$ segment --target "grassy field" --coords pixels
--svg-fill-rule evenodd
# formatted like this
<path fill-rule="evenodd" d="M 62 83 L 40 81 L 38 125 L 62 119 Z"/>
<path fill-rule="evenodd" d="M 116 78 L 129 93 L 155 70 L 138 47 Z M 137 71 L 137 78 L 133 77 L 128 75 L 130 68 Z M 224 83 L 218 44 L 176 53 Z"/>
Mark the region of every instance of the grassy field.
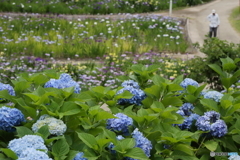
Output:
<path fill-rule="evenodd" d="M 231 24 L 236 31 L 240 33 L 240 6 L 238 7 L 237 7 L 233 9 L 231 14 L 229 18 L 229 20 Z"/>

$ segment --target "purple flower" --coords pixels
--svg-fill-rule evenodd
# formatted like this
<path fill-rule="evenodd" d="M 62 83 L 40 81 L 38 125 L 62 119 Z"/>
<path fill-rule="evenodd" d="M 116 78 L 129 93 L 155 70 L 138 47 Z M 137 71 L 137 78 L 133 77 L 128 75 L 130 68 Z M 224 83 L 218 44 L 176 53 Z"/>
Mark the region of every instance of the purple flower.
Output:
<path fill-rule="evenodd" d="M 184 88 L 184 89 L 188 88 L 186 87 L 190 85 L 197 87 L 199 86 L 198 82 L 197 82 L 194 80 L 189 78 L 185 78 L 180 84 L 180 86 Z"/>
<path fill-rule="evenodd" d="M 204 93 L 204 96 L 203 94 L 204 98 L 209 99 L 211 99 L 217 102 L 221 102 L 220 101 L 223 96 L 223 94 L 217 91 L 206 91 L 208 92 Z"/>
<path fill-rule="evenodd" d="M 15 96 L 15 92 L 12 86 L 8 84 L 6 84 L 0 83 L 0 91 L 5 90 L 7 90 L 9 94 L 10 95 Z"/>

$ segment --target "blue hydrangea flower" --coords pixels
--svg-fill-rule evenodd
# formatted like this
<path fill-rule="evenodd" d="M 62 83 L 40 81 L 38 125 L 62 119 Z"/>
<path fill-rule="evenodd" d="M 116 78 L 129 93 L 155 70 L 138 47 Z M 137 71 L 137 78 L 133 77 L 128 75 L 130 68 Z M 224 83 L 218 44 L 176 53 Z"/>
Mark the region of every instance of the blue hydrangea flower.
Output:
<path fill-rule="evenodd" d="M 16 156 L 20 156 L 23 152 L 24 151 L 29 148 L 31 148 L 37 150 L 41 150 L 45 151 L 46 154 L 48 149 L 44 144 L 44 141 L 42 137 L 37 135 L 25 135 L 24 137 L 16 139 L 11 140 L 8 145 L 9 150 L 10 149 L 18 155 Z"/>
<path fill-rule="evenodd" d="M 63 135 L 66 131 L 67 127 L 62 120 L 57 119 L 48 115 L 42 115 L 37 122 L 33 124 L 32 129 L 35 133 L 36 132 L 42 127 L 46 125 L 48 125 L 49 131 L 52 135 L 58 135 L 56 136 Z"/>
<path fill-rule="evenodd" d="M 220 120 L 220 114 L 214 111 L 211 111 L 204 113 L 204 115 L 198 118 L 196 124 L 195 124 L 199 130 L 206 131 L 210 131 L 210 134 L 215 137 L 220 137 L 224 136 L 227 132 L 227 127 L 226 123 L 222 120 Z"/>
<path fill-rule="evenodd" d="M 199 87 L 198 81 L 197 83 L 195 80 L 194 80 L 190 78 L 185 78 L 180 84 L 180 86 L 184 88 L 184 89 L 188 88 L 186 87 L 190 85 L 197 87 Z"/>
<path fill-rule="evenodd" d="M 190 116 L 192 113 L 192 111 L 194 108 L 193 104 L 189 103 L 184 103 L 179 109 L 177 112 L 179 114 L 183 116 Z"/>
<path fill-rule="evenodd" d="M 7 84 L 0 83 L 0 91 L 5 90 L 7 90 L 9 94 L 10 95 L 15 96 L 15 91 L 11 85 Z"/>
<path fill-rule="evenodd" d="M 51 79 L 47 82 L 46 83 L 44 86 L 46 88 L 52 87 L 53 88 L 63 89 L 64 88 L 75 87 L 75 88 L 74 92 L 76 93 L 80 93 L 81 89 L 79 84 L 72 79 L 71 76 L 65 73 L 61 74 L 59 79 Z"/>
<path fill-rule="evenodd" d="M 133 131 L 132 136 L 135 140 L 135 147 L 138 147 L 142 149 L 145 153 L 147 157 L 150 157 L 150 152 L 152 148 L 152 146 L 151 141 L 150 141 L 145 137 L 143 135 L 138 129 L 139 128 L 137 128 Z"/>
<path fill-rule="evenodd" d="M 23 115 L 21 111 L 15 108 L 11 108 L 3 106 L 4 107 L 0 108 L 0 130 L 4 130 L 10 132 L 16 131 L 15 130 L 14 126 L 18 126 L 19 125 L 23 122 L 25 121 L 24 115 Z"/>
<path fill-rule="evenodd" d="M 113 143 L 111 142 L 108 147 L 110 149 L 111 153 L 114 153 L 112 154 L 116 153 L 116 151 L 112 149 L 115 147 Z M 120 141 L 120 140 L 125 139 L 122 135 L 119 135 L 115 138 Z"/>
<path fill-rule="evenodd" d="M 122 87 L 126 87 L 129 86 L 135 88 L 135 89 L 139 89 L 140 88 L 137 82 L 136 82 L 132 80 L 128 80 L 124 81 L 121 85 Z"/>
<path fill-rule="evenodd" d="M 215 137 L 220 137 L 224 136 L 228 132 L 226 123 L 222 120 L 217 120 L 216 122 L 211 125 L 211 130 L 210 128 L 211 132 L 211 135 Z"/>
<path fill-rule="evenodd" d="M 27 148 L 18 156 L 20 157 L 16 160 L 51 160 L 53 159 L 49 158 L 47 154 L 41 151 L 31 148 Z"/>
<path fill-rule="evenodd" d="M 184 130 L 185 129 L 190 129 L 194 121 L 196 121 L 200 116 L 199 115 L 194 113 L 195 114 L 191 114 L 189 117 L 185 117 L 184 122 L 181 124 L 175 124 L 178 125 L 180 129 Z"/>
<path fill-rule="evenodd" d="M 142 100 L 144 100 L 146 98 L 146 94 L 141 89 L 137 89 L 130 86 L 125 86 L 127 87 L 123 88 L 116 93 L 117 95 L 122 93 L 126 90 L 130 92 L 132 95 L 133 93 L 133 97 L 129 99 L 120 99 L 118 100 L 118 104 L 122 105 L 129 104 L 133 104 L 140 105 Z"/>
<path fill-rule="evenodd" d="M 207 91 L 203 96 L 205 97 L 203 98 L 210 99 L 211 99 L 217 102 L 221 102 L 220 101 L 223 96 L 223 94 L 217 91 Z"/>
<path fill-rule="evenodd" d="M 118 132 L 122 132 L 122 133 L 127 135 L 128 133 L 129 135 L 128 127 L 133 125 L 133 121 L 132 118 L 131 118 L 126 115 L 122 113 L 117 113 L 115 116 L 119 118 L 112 118 L 107 120 L 107 124 L 106 128 L 113 131 Z"/>
<path fill-rule="evenodd" d="M 230 160 L 240 160 L 240 156 L 238 155 L 232 155 L 227 159 Z"/>
<path fill-rule="evenodd" d="M 83 157 L 84 155 L 84 153 L 82 152 L 81 152 L 77 153 L 77 154 L 74 158 L 73 160 L 88 160 L 88 159 Z"/>

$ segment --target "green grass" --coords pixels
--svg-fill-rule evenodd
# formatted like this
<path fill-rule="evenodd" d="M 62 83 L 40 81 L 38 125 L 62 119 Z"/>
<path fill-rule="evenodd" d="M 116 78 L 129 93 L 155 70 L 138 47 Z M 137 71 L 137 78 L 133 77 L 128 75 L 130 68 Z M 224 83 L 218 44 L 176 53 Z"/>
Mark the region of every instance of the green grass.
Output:
<path fill-rule="evenodd" d="M 240 6 L 237 7 L 233 9 L 231 14 L 230 15 L 229 20 L 234 29 L 239 33 L 240 33 Z"/>

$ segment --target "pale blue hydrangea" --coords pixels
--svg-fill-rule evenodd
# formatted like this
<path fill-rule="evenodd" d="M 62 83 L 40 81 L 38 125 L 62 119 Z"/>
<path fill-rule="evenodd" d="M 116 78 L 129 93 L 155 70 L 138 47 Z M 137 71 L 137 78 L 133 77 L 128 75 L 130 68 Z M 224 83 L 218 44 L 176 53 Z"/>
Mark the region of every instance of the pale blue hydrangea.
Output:
<path fill-rule="evenodd" d="M 205 112 L 204 115 L 198 118 L 196 123 L 195 125 L 197 126 L 198 130 L 206 131 L 210 131 L 210 134 L 215 137 L 221 137 L 227 134 L 227 127 L 226 123 L 222 120 L 220 120 L 220 114 L 214 111 L 208 111 L 210 112 Z"/>
<path fill-rule="evenodd" d="M 52 160 L 47 154 L 41 151 L 31 148 L 27 148 L 18 156 L 20 157 L 16 160 Z"/>
<path fill-rule="evenodd" d="M 205 97 L 203 98 L 210 99 L 211 99 L 217 102 L 221 102 L 220 101 L 223 96 L 223 94 L 217 91 L 207 91 L 203 96 Z"/>
<path fill-rule="evenodd" d="M 180 86 L 184 88 L 184 89 L 188 88 L 186 87 L 190 85 L 197 87 L 199 87 L 198 81 L 197 83 L 195 80 L 194 80 L 190 78 L 185 78 L 180 84 Z"/>
<path fill-rule="evenodd" d="M 128 133 L 129 135 L 128 127 L 133 125 L 133 121 L 132 118 L 131 118 L 126 115 L 122 113 L 118 113 L 115 115 L 113 115 L 119 118 L 112 118 L 107 120 L 107 124 L 106 128 L 113 131 L 118 132 L 122 132 L 122 133 L 127 135 Z"/>
<path fill-rule="evenodd" d="M 23 113 L 19 110 L 15 108 L 11 108 L 3 106 L 4 107 L 0 108 L 0 130 L 4 130 L 10 132 L 12 132 L 16 130 L 14 127 L 15 126 L 19 126 L 23 121 L 24 123 L 25 119 Z"/>
<path fill-rule="evenodd" d="M 15 91 L 11 85 L 7 84 L 0 83 L 0 91 L 5 90 L 7 90 L 9 94 L 10 95 L 15 96 Z"/>
<path fill-rule="evenodd" d="M 42 115 L 37 122 L 33 124 L 32 129 L 35 133 L 36 132 L 42 127 L 46 125 L 48 125 L 48 127 L 50 134 L 60 136 L 58 135 L 63 135 L 66 131 L 67 127 L 62 120 L 57 119 L 48 115 Z"/>
<path fill-rule="evenodd" d="M 200 116 L 197 114 L 194 113 L 192 114 L 188 117 L 183 117 L 185 118 L 183 123 L 181 124 L 175 124 L 178 125 L 180 129 L 184 130 L 185 129 L 190 129 L 193 124 Z"/>
<path fill-rule="evenodd" d="M 122 105 L 129 104 L 133 104 L 140 105 L 142 100 L 144 100 L 146 98 L 146 94 L 141 89 L 137 89 L 130 86 L 125 86 L 127 87 L 123 88 L 116 93 L 117 95 L 123 93 L 124 91 L 128 91 L 132 94 L 133 94 L 132 98 L 128 99 L 120 99 L 118 100 L 118 104 Z"/>
<path fill-rule="evenodd" d="M 42 137 L 37 135 L 25 135 L 24 137 L 16 139 L 11 140 L 8 145 L 9 150 L 10 149 L 18 155 L 16 156 L 20 156 L 23 152 L 24 151 L 29 148 L 31 148 L 37 150 L 43 150 L 46 154 L 48 149 L 44 144 L 44 141 Z"/>
<path fill-rule="evenodd" d="M 227 159 L 230 160 L 240 160 L 240 156 L 238 155 L 232 155 Z"/>
<path fill-rule="evenodd" d="M 77 154 L 74 158 L 73 160 L 88 160 L 88 159 L 83 157 L 84 155 L 84 153 L 82 152 L 81 152 L 77 153 Z"/>
<path fill-rule="evenodd" d="M 135 89 L 139 89 L 140 88 L 137 82 L 136 82 L 132 80 L 128 80 L 124 81 L 121 85 L 122 87 L 126 87 L 129 86 L 135 88 Z"/>
<path fill-rule="evenodd" d="M 75 87 L 74 92 L 76 93 L 80 93 L 81 89 L 79 84 L 72 79 L 71 76 L 65 73 L 64 73 L 62 74 L 61 74 L 59 79 L 51 79 L 47 82 L 45 83 L 44 87 L 47 88 L 51 87 L 54 88 L 62 89 L 64 88 Z"/>
<path fill-rule="evenodd" d="M 150 158 L 150 152 L 152 148 L 152 146 L 151 141 L 150 141 L 145 137 L 143 135 L 138 129 L 139 128 L 137 128 L 133 131 L 132 136 L 135 140 L 135 147 L 138 147 L 142 149 L 148 158 L 149 156 Z"/>

